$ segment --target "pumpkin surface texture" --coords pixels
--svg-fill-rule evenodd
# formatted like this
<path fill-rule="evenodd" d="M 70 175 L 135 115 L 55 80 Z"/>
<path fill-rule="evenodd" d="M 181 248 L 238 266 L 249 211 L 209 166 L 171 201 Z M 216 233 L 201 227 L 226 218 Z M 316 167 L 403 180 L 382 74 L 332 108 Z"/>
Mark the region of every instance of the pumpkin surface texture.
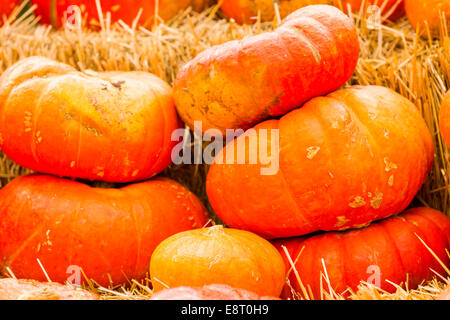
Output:
<path fill-rule="evenodd" d="M 74 266 L 81 268 L 88 278 L 92 279 L 104 286 L 109 286 L 110 278 L 115 285 L 123 283 L 128 279 L 143 279 L 148 271 L 148 266 L 152 252 L 162 240 L 179 232 L 204 226 L 208 220 L 203 206 L 195 196 L 176 182 L 165 178 L 160 178 L 115 189 L 109 188 L 94 188 L 81 183 L 44 175 L 30 175 L 17 178 L 0 190 L 0 268 L 10 267 L 17 277 L 45 281 L 45 275 L 37 262 L 38 258 L 52 281 L 65 282 Z"/>
<path fill-rule="evenodd" d="M 212 285 L 208 285 L 201 287 L 179 287 L 167 289 L 158 292 L 152 296 L 151 300 L 277 300 L 280 298 L 265 296 L 260 296 L 252 292 L 246 290 L 233 288 L 227 285 L 214 284 Z"/>
<path fill-rule="evenodd" d="M 339 1 L 341 1 L 343 9 L 346 13 L 348 7 L 350 7 L 354 13 L 358 13 L 364 2 L 366 9 L 370 6 L 378 6 L 381 10 L 382 18 L 392 20 L 392 21 L 404 16 L 405 12 L 404 4 L 404 0 L 335 0 L 335 5 L 339 7 Z M 370 14 L 376 14 L 375 10 L 367 12 Z"/>
<path fill-rule="evenodd" d="M 446 0 L 405 0 L 405 6 L 406 12 L 408 19 L 412 26 L 416 29 L 420 26 L 422 35 L 426 36 L 429 34 L 425 31 L 427 27 L 425 23 L 427 24 L 431 34 L 435 36 L 439 34 L 440 29 L 441 25 L 441 15 L 445 14 L 448 23 L 450 15 L 450 1 Z"/>
<path fill-rule="evenodd" d="M 359 43 L 355 27 L 350 18 L 334 7 L 323 5 L 305 7 L 289 15 L 275 31 L 230 42 L 207 49 L 185 65 L 178 73 L 174 85 L 174 95 L 177 109 L 182 119 L 193 129 L 195 121 L 202 121 L 202 131 L 210 129 L 218 129 L 225 133 L 226 129 L 247 128 L 267 118 L 282 115 L 313 97 L 333 91 L 342 86 L 351 76 L 355 68 L 359 53 Z"/>
<path fill-rule="evenodd" d="M 286 248 L 292 261 L 296 261 L 295 268 L 303 285 L 311 288 L 314 298 L 319 299 L 321 290 L 321 273 L 325 275 L 324 264 L 329 281 L 322 280 L 323 291 L 328 291 L 328 282 L 336 293 L 341 294 L 348 288 L 356 290 L 361 281 L 374 284 L 378 287 L 389 292 L 395 292 L 396 288 L 389 281 L 395 284 L 405 284 L 408 280 L 408 288 L 412 289 L 417 287 L 422 281 L 429 280 L 436 275 L 433 270 L 444 276 L 445 272 L 438 259 L 448 267 L 450 263 L 446 250 L 450 250 L 450 219 L 442 213 L 436 210 L 427 208 L 417 208 L 408 210 L 404 214 L 375 223 L 364 229 L 341 232 L 331 232 L 309 237 L 285 239 L 275 241 L 275 245 L 284 255 L 287 270 L 292 268 L 283 246 Z M 294 271 L 289 274 L 289 282 L 296 292 L 302 292 Z M 287 284 L 283 291 L 283 298 L 292 297 L 290 288 Z M 437 259 L 430 253 L 429 248 L 439 258 Z"/>
<path fill-rule="evenodd" d="M 439 124 L 441 133 L 448 146 L 450 147 L 450 92 L 448 92 L 445 96 L 441 105 L 439 116 Z"/>
<path fill-rule="evenodd" d="M 85 73 L 78 72 L 70 66 L 40 57 L 32 57 L 20 61 L 5 71 L 0 78 L 0 147 L 11 159 L 22 166 L 39 172 L 74 178 L 115 182 L 127 182 L 147 179 L 164 170 L 171 162 L 171 151 L 174 145 L 171 139 L 171 133 L 181 125 L 173 104 L 172 92 L 170 86 L 152 74 L 141 72 L 127 72 Z"/>
<path fill-rule="evenodd" d="M 209 200 L 216 213 L 230 227 L 251 231 L 267 238 L 277 238 L 303 235 L 320 230 L 327 231 L 361 227 L 375 220 L 381 219 L 403 211 L 410 203 L 420 188 L 432 165 L 434 156 L 432 138 L 420 113 L 410 101 L 390 89 L 376 86 L 353 86 L 322 97 L 313 98 L 301 108 L 290 112 L 279 120 L 269 120 L 258 125 L 228 144 L 217 156 L 208 172 L 206 187 Z M 262 168 L 270 167 L 253 145 L 267 146 L 272 172 L 262 175 Z M 266 132 L 269 130 L 278 130 L 279 139 Z M 246 160 L 238 164 L 236 157 L 245 154 Z M 258 159 L 252 165 L 249 155 L 257 155 Z"/>
<path fill-rule="evenodd" d="M 103 19 L 105 20 L 108 12 L 111 16 L 111 22 L 116 22 L 120 20 L 131 26 L 138 15 L 141 8 L 143 10 L 137 23 L 142 26 L 147 27 L 154 23 L 156 11 L 160 19 L 168 20 L 175 16 L 181 10 L 185 9 L 193 2 L 196 7 L 200 9 L 200 1 L 194 0 L 103 0 L 100 0 Z M 74 23 L 75 14 L 80 13 L 82 19 L 86 20 L 88 26 L 97 27 L 101 24 L 96 4 L 96 0 L 32 0 L 32 3 L 37 5 L 36 15 L 40 16 L 43 23 L 50 24 L 56 27 L 61 27 L 65 22 Z M 158 6 L 155 5 L 158 1 Z"/>
<path fill-rule="evenodd" d="M 32 280 L 6 278 L 4 279 L 0 279 L 0 300 L 98 300 L 99 296 L 82 289 L 68 286 L 53 282 L 47 282 L 45 283 Z"/>
<path fill-rule="evenodd" d="M 212 227 L 182 232 L 166 239 L 156 248 L 152 256 L 150 266 L 150 274 L 154 291 L 157 292 L 168 287 L 190 286 L 197 287 L 213 284 L 223 284 L 250 291 L 262 296 L 279 296 L 283 286 L 285 274 L 283 261 L 280 254 L 269 242 L 250 232 L 226 228 L 219 225 Z"/>

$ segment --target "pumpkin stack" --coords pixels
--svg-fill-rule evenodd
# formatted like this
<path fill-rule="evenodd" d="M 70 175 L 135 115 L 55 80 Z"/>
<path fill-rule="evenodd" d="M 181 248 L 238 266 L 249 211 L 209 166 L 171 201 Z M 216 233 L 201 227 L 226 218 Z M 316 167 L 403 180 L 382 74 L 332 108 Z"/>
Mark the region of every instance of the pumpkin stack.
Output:
<path fill-rule="evenodd" d="M 450 265 L 445 249 L 450 249 L 450 220 L 442 213 L 428 208 L 416 208 L 397 216 L 409 206 L 431 168 L 434 156 L 432 137 L 420 113 L 410 101 L 390 89 L 376 86 L 353 86 L 338 90 L 349 80 L 355 69 L 359 54 L 358 36 L 351 19 L 333 6 L 317 5 L 301 9 L 288 16 L 276 30 L 239 41 L 232 41 L 206 50 L 184 66 L 179 72 L 174 86 L 176 107 L 183 120 L 192 127 L 195 121 L 202 121 L 203 134 L 227 133 L 227 129 L 248 129 L 245 133 L 229 143 L 217 156 L 208 173 L 206 187 L 209 200 L 217 215 L 230 227 L 250 231 L 272 241 L 284 258 L 288 280 L 283 292 L 283 298 L 304 297 L 323 298 L 323 292 L 343 294 L 348 288 L 356 289 L 361 281 L 370 282 L 387 291 L 395 291 L 394 283 L 415 286 L 433 275 L 432 270 L 443 273 L 442 265 Z M 164 274 L 155 264 L 155 272 L 167 282 L 176 277 Z M 279 259 L 275 257 L 259 263 L 268 264 Z M 262 174 L 267 167 L 275 168 L 274 172 Z M 246 160 L 237 163 L 240 154 Z M 168 249 L 175 244 L 167 240 Z M 184 242 L 174 239 L 180 246 Z M 195 286 L 206 284 L 195 282 Z"/>
<path fill-rule="evenodd" d="M 124 283 L 129 279 L 143 279 L 148 271 L 150 256 L 157 245 L 166 238 L 179 232 L 204 226 L 208 221 L 205 209 L 199 200 L 183 186 L 166 178 L 149 179 L 163 170 L 171 163 L 172 131 L 180 127 L 180 122 L 175 110 L 171 87 L 156 76 L 142 72 L 79 72 L 67 65 L 40 57 L 33 57 L 22 60 L 5 71 L 0 78 L 0 146 L 4 153 L 19 164 L 46 175 L 33 174 L 15 179 L 0 191 L 0 267 L 4 272 L 7 267 L 19 278 L 64 282 L 68 279 L 83 281 L 85 276 L 104 286 Z M 59 177 L 117 183 L 133 183 L 120 188 L 92 187 L 85 183 Z"/>

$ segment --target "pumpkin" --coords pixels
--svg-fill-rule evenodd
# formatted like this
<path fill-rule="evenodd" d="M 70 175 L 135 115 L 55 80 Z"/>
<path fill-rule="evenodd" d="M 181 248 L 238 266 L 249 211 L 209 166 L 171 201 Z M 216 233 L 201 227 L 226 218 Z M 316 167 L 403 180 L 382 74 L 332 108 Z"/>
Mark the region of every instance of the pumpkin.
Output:
<path fill-rule="evenodd" d="M 261 34 L 238 41 L 233 41 L 207 49 L 185 65 L 178 73 L 174 85 L 174 95 L 177 109 L 182 119 L 193 129 L 194 121 L 201 121 L 204 132 L 210 129 L 218 129 L 225 133 L 226 129 L 247 128 L 267 118 L 282 115 L 313 97 L 333 91 L 342 86 L 351 76 L 357 63 L 359 52 L 359 44 L 355 26 L 347 16 L 333 6 L 310 6 L 292 13 L 275 31 Z"/>
<path fill-rule="evenodd" d="M 4 16 L 8 16 L 11 14 L 15 7 L 16 7 L 20 4 L 21 0 L 2 0 L 4 1 L 0 1 L 0 25 L 2 25 L 3 19 Z"/>
<path fill-rule="evenodd" d="M 432 138 L 420 113 L 410 101 L 390 89 L 376 86 L 353 86 L 309 101 L 302 108 L 292 111 L 280 119 L 263 122 L 228 144 L 217 156 L 209 170 L 206 183 L 208 198 L 217 215 L 229 226 L 254 232 L 266 238 L 279 238 L 303 235 L 320 230 L 328 231 L 362 227 L 375 220 L 382 219 L 402 211 L 408 206 L 420 188 L 432 165 L 434 156 Z M 261 152 L 252 149 L 254 145 L 268 149 L 267 156 L 261 157 Z M 241 164 L 237 162 L 238 155 L 246 155 Z M 258 156 L 253 164 L 250 155 Z M 278 134 L 279 138 L 272 134 L 274 129 Z"/>
<path fill-rule="evenodd" d="M 450 90 L 444 97 L 443 101 L 442 102 L 439 114 L 439 125 L 441 133 L 448 146 L 450 147 Z"/>
<path fill-rule="evenodd" d="M 430 31 L 433 36 L 439 35 L 440 30 L 441 26 L 441 17 L 444 13 L 447 19 L 448 27 L 450 27 L 449 19 L 450 15 L 450 1 L 446 0 L 405 0 L 405 4 L 406 14 L 411 24 L 415 30 L 420 26 L 421 32 L 422 30 L 422 35 L 427 36 L 426 28 L 425 24 L 426 22 Z"/>
<path fill-rule="evenodd" d="M 295 271 L 291 271 L 289 275 L 290 286 L 286 285 L 283 291 L 283 298 L 292 297 L 290 285 L 297 292 L 303 292 L 297 278 L 301 280 L 303 286 L 310 289 L 316 299 L 321 297 L 321 284 L 324 292 L 329 292 L 329 285 L 336 293 L 341 294 L 350 287 L 354 292 L 362 281 L 373 284 L 378 287 L 389 292 L 395 292 L 396 288 L 393 284 L 407 284 L 410 289 L 418 286 L 422 281 L 431 279 L 435 274 L 433 270 L 443 275 L 445 271 L 437 259 L 442 261 L 446 266 L 450 266 L 450 261 L 446 251 L 450 249 L 450 219 L 442 213 L 436 210 L 428 208 L 415 208 L 407 211 L 402 215 L 390 218 L 374 224 L 362 230 L 354 230 L 343 232 L 331 232 L 308 237 L 277 240 L 274 243 L 285 259 L 286 269 L 291 269 L 291 261 L 295 261 Z M 321 273 L 325 275 L 325 270 L 329 280 L 321 279 Z"/>
<path fill-rule="evenodd" d="M 208 7 L 214 3 L 214 1 L 212 0 L 191 0 L 191 2 L 190 4 L 195 11 L 200 12 Z"/>
<path fill-rule="evenodd" d="M 275 16 L 274 4 L 278 2 L 280 16 L 282 19 L 297 9 L 305 7 L 309 5 L 333 5 L 347 12 L 347 8 L 350 6 L 353 12 L 360 10 L 363 0 L 281 0 L 277 1 L 271 0 L 227 0 L 222 2 L 221 9 L 228 18 L 232 18 L 239 23 L 250 23 L 255 22 L 259 12 L 262 21 L 272 21 Z M 379 6 L 382 10 L 382 14 L 393 21 L 404 15 L 403 0 L 368 0 L 364 1 L 366 6 L 373 5 Z"/>
<path fill-rule="evenodd" d="M 179 287 L 167 289 L 158 292 L 152 296 L 151 300 L 278 300 L 280 298 L 264 296 L 260 296 L 252 292 L 246 290 L 233 288 L 227 285 L 215 284 L 199 287 Z"/>
<path fill-rule="evenodd" d="M 70 66 L 41 57 L 32 57 L 20 61 L 8 69 L 0 78 L 0 147 L 11 159 L 24 167 L 43 173 L 75 178 L 113 182 L 127 182 L 147 179 L 164 170 L 171 162 L 171 151 L 175 143 L 171 141 L 171 133 L 181 125 L 175 110 L 170 86 L 152 74 L 141 72 L 124 72 L 84 73 L 78 72 Z"/>
<path fill-rule="evenodd" d="M 341 2 L 343 11 L 347 13 L 347 8 L 350 7 L 353 12 L 359 12 L 364 2 L 367 8 L 370 6 L 378 6 L 381 10 L 382 18 L 387 19 L 394 21 L 405 15 L 404 0 L 334 0 L 336 6 L 340 7 L 339 1 Z M 367 13 L 371 14 L 371 13 L 375 14 L 374 10 Z"/>
<path fill-rule="evenodd" d="M 103 18 L 104 20 L 109 12 L 111 16 L 111 22 L 116 22 L 120 20 L 131 26 L 138 15 L 141 8 L 142 12 L 138 24 L 145 27 L 151 26 L 155 22 L 156 5 L 156 1 L 158 1 L 158 16 L 164 20 L 169 20 L 177 14 L 181 10 L 185 9 L 190 5 L 192 0 L 179 0 L 175 1 L 171 0 L 100 0 Z M 77 6 L 82 18 L 86 20 L 88 26 L 93 27 L 98 27 L 100 20 L 96 4 L 96 0 L 32 0 L 32 3 L 37 5 L 36 14 L 41 17 L 41 21 L 46 24 L 51 24 L 55 27 L 61 27 L 65 22 L 74 23 L 75 21 L 72 17 L 76 17 L 77 10 L 70 6 Z"/>
<path fill-rule="evenodd" d="M 52 282 L 42 283 L 34 280 L 5 278 L 0 280 L 0 300 L 98 300 L 99 296 L 82 289 Z"/>
<path fill-rule="evenodd" d="M 37 260 L 38 259 L 52 281 L 62 282 L 82 270 L 87 277 L 104 286 L 123 283 L 130 279 L 143 279 L 148 271 L 148 266 L 152 252 L 161 241 L 176 233 L 194 228 L 200 228 L 208 222 L 204 207 L 194 195 L 177 183 L 166 178 L 160 178 L 119 188 L 94 188 L 82 183 L 44 175 L 29 175 L 15 179 L 0 190 L 0 269 L 10 268 L 17 277 L 44 281 L 46 278 Z M 85 278 L 81 274 L 81 282 Z"/>
<path fill-rule="evenodd" d="M 213 227 L 186 231 L 172 236 L 162 242 L 155 250 L 151 258 L 150 267 L 150 274 L 154 292 L 158 292 L 165 288 L 184 286 L 199 287 L 212 284 L 223 284 L 253 292 L 261 296 L 279 296 L 283 287 L 285 274 L 283 259 L 277 250 L 267 241 L 252 233 L 245 231 L 225 228 L 219 224 Z"/>

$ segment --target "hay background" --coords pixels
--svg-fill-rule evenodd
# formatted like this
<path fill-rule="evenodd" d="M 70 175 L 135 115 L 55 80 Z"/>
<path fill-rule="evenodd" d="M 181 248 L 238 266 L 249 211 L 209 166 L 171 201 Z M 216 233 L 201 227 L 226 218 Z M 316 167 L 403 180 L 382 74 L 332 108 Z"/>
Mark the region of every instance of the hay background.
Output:
<path fill-rule="evenodd" d="M 41 55 L 67 63 L 81 70 L 92 69 L 98 71 L 121 70 L 136 70 L 152 72 L 172 84 L 179 67 L 210 46 L 273 29 L 279 22 L 278 18 L 272 23 L 262 23 L 258 21 L 253 25 L 240 26 L 221 18 L 217 7 L 212 7 L 201 13 L 194 12 L 190 9 L 180 13 L 173 19 L 165 24 L 155 25 L 150 30 L 122 24 L 111 26 L 108 20 L 104 21 L 102 30 L 94 32 L 83 29 L 54 31 L 51 27 L 37 24 L 38 19 L 32 15 L 33 7 L 26 9 L 22 7 L 16 10 L 0 29 L 0 73 L 19 60 L 34 55 Z M 434 138 L 436 158 L 432 171 L 412 205 L 425 205 L 444 211 L 450 217 L 449 152 L 438 131 L 438 117 L 440 102 L 450 83 L 450 39 L 444 27 L 441 39 L 434 41 L 417 37 L 405 18 L 393 24 L 370 27 L 364 17 L 359 14 L 352 16 L 357 26 L 361 41 L 361 56 L 355 74 L 348 84 L 375 84 L 390 87 L 413 101 L 421 111 Z M 199 196 L 213 215 L 205 193 L 204 183 L 208 168 L 204 165 L 173 166 L 162 173 L 182 183 Z M 432 299 L 444 285 L 442 279 L 425 285 L 417 290 L 405 291 L 401 289 L 394 295 L 382 293 L 370 286 L 365 286 L 353 298 L 374 299 Z M 147 285 L 132 283 L 131 288 L 114 291 L 90 288 L 102 293 L 107 299 L 145 299 L 151 292 Z M 28 173 L 27 169 L 22 168 L 0 153 L 0 188 L 15 177 Z M 18 11 L 26 11 L 19 18 Z"/>

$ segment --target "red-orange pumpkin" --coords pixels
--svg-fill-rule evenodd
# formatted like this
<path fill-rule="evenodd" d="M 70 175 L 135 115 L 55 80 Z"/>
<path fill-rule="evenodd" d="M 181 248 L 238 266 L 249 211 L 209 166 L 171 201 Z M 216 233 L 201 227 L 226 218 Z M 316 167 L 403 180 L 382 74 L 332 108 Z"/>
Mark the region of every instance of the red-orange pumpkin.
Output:
<path fill-rule="evenodd" d="M 203 132 L 214 127 L 222 131 L 237 128 L 247 128 L 267 118 L 282 115 L 313 97 L 333 91 L 342 86 L 351 76 L 357 63 L 359 52 L 359 44 L 356 29 L 351 20 L 335 7 L 322 5 L 300 9 L 286 18 L 279 28 L 274 31 L 236 41 L 232 41 L 206 50 L 184 66 L 177 75 L 174 86 L 174 94 L 177 110 L 184 121 L 193 129 L 194 121 L 202 121 Z"/>
<path fill-rule="evenodd" d="M 445 141 L 450 148 L 450 92 L 448 92 L 445 96 L 442 103 L 440 108 L 439 119 L 439 124 L 441 133 Z"/>
<path fill-rule="evenodd" d="M 322 279 L 322 287 L 325 292 L 329 292 L 328 283 L 336 293 L 340 294 L 349 288 L 356 290 L 361 281 L 373 284 L 389 292 L 393 292 L 397 289 L 392 284 L 399 284 L 408 282 L 408 288 L 414 288 L 423 281 L 431 279 L 435 274 L 433 270 L 445 276 L 444 270 L 437 259 L 430 253 L 429 248 L 449 268 L 450 262 L 446 250 L 450 250 L 450 219 L 441 212 L 427 208 L 415 208 L 407 211 L 402 215 L 375 223 L 365 229 L 342 232 L 332 232 L 309 237 L 278 240 L 275 244 L 283 254 L 287 270 L 292 268 L 283 246 L 287 249 L 291 260 L 295 261 L 295 268 L 302 283 L 305 288 L 310 287 L 315 299 L 321 298 L 321 273 L 325 274 L 325 269 L 329 280 Z M 303 293 L 295 272 L 291 271 L 289 277 L 289 282 L 296 292 Z M 292 297 L 290 287 L 286 285 L 283 292 L 283 298 Z M 422 239 L 429 249 L 419 240 Z"/>
<path fill-rule="evenodd" d="M 403 211 L 409 204 L 421 186 L 432 165 L 434 155 L 432 138 L 420 113 L 410 101 L 389 89 L 376 86 L 355 86 L 334 92 L 325 97 L 314 98 L 302 107 L 287 114 L 279 120 L 269 120 L 258 125 L 227 145 L 218 155 L 208 174 L 206 185 L 208 197 L 214 210 L 225 223 L 231 227 L 248 230 L 268 238 L 276 238 L 303 235 L 319 230 L 327 231 L 361 227 L 375 220 L 384 218 Z M 249 138 L 258 146 L 274 151 L 262 160 L 256 149 L 251 149 L 253 145 Z M 245 164 L 235 164 L 238 154 L 246 155 Z M 249 154 L 258 156 L 256 164 L 251 164 Z M 279 139 L 269 131 L 276 130 L 279 134 Z M 231 163 L 226 158 L 232 159 L 236 160 Z"/>
<path fill-rule="evenodd" d="M 202 227 L 208 220 L 203 206 L 195 196 L 179 184 L 166 178 L 160 178 L 123 187 L 119 189 L 96 188 L 77 182 L 44 175 L 31 175 L 17 178 L 0 190 L 0 270 L 9 266 L 17 277 L 45 281 L 45 276 L 37 260 L 39 260 L 52 281 L 64 282 L 80 267 L 88 277 L 107 287 L 111 281 L 115 284 L 125 283 L 127 279 L 141 279 L 145 277 L 152 252 L 162 240 L 181 231 Z"/>
<path fill-rule="evenodd" d="M 246 290 L 233 288 L 227 285 L 217 284 L 209 285 L 201 287 L 179 287 L 167 289 L 158 292 L 152 296 L 151 300 L 279 300 L 279 298 L 266 296 L 260 296 L 252 292 Z"/>
<path fill-rule="evenodd" d="M 226 228 L 220 225 L 212 227 L 181 232 L 164 240 L 155 250 L 151 258 L 150 269 L 150 274 L 154 291 L 182 286 L 199 287 L 212 284 L 223 284 L 253 292 L 261 296 L 279 296 L 281 292 L 285 279 L 284 263 L 279 253 L 269 242 L 254 234 L 246 231 Z"/>
<path fill-rule="evenodd" d="M 445 14 L 449 28 L 450 26 L 450 1 L 446 0 L 405 0 L 405 6 L 407 17 L 413 28 L 417 29 L 419 25 L 422 32 L 422 35 L 427 36 L 426 28 L 425 23 L 427 23 L 431 34 L 435 36 L 439 34 L 441 26 L 441 15 Z"/>
<path fill-rule="evenodd" d="M 141 72 L 125 72 L 85 73 L 78 72 L 70 66 L 41 57 L 33 57 L 22 60 L 8 69 L 0 78 L 0 146 L 4 153 L 20 165 L 42 173 L 93 180 L 102 180 L 110 182 L 124 182 L 144 180 L 164 170 L 171 162 L 171 150 L 175 143 L 171 141 L 171 133 L 181 125 L 175 110 L 170 86 L 152 74 Z"/>
<path fill-rule="evenodd" d="M 88 26 L 98 27 L 100 20 L 96 4 L 96 0 L 32 0 L 32 3 L 37 4 L 36 14 L 41 17 L 42 23 L 51 24 L 56 27 L 60 27 L 66 22 L 72 23 L 75 21 L 70 17 L 75 17 L 77 10 L 81 13 L 81 17 L 86 20 Z M 108 12 L 111 14 L 111 21 L 114 22 L 121 20 L 130 25 L 132 24 L 137 17 L 140 9 L 142 9 L 142 13 L 139 20 L 139 25 L 146 27 L 150 26 L 154 22 L 156 10 L 156 0 L 100 0 L 103 18 L 105 20 Z M 158 16 L 164 20 L 168 20 L 175 16 L 179 11 L 188 7 L 193 0 L 158 0 Z M 198 2 L 193 4 L 199 9 L 200 6 Z M 70 6 L 76 6 L 80 9 L 75 9 Z"/>
<path fill-rule="evenodd" d="M 98 300 L 100 296 L 89 292 L 80 288 L 72 287 L 53 282 L 49 282 L 43 283 L 33 280 L 5 278 L 6 279 L 0 279 L 0 300 Z"/>
<path fill-rule="evenodd" d="M 278 2 L 280 16 L 282 19 L 297 9 L 310 5 L 318 5 L 322 4 L 331 5 L 341 8 L 346 12 L 349 7 L 355 12 L 359 11 L 363 3 L 363 0 L 280 0 L 276 1 L 272 0 L 227 0 L 222 2 L 221 8 L 227 17 L 232 18 L 239 23 L 250 23 L 255 22 L 259 12 L 262 21 L 272 21 L 275 16 L 274 4 Z M 365 0 L 364 2 L 367 8 L 370 5 L 377 5 L 382 9 L 381 14 L 387 19 L 394 20 L 404 15 L 404 11 L 403 0 Z"/>

